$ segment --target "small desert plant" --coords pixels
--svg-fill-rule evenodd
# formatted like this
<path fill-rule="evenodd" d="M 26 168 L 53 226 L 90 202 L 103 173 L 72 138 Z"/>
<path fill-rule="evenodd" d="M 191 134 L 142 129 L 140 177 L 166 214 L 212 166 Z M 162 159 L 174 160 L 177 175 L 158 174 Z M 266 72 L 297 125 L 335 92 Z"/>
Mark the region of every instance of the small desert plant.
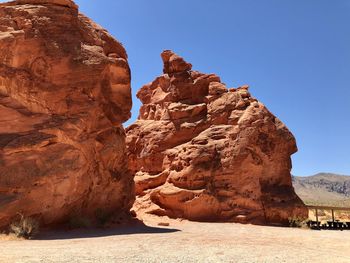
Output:
<path fill-rule="evenodd" d="M 305 226 L 306 225 L 306 221 L 302 218 L 298 217 L 290 217 L 289 219 L 288 217 L 289 226 L 291 227 L 300 228 Z"/>
<path fill-rule="evenodd" d="M 10 226 L 10 232 L 14 233 L 17 237 L 21 238 L 30 239 L 34 237 L 39 231 L 39 223 L 36 219 L 29 217 L 25 217 L 24 215 L 20 214 L 20 220 L 16 222 L 13 222 Z"/>

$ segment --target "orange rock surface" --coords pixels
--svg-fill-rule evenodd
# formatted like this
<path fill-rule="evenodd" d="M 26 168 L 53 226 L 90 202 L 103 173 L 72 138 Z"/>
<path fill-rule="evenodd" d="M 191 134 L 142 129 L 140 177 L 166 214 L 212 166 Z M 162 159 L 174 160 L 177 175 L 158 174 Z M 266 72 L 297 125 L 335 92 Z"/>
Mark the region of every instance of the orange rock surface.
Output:
<path fill-rule="evenodd" d="M 307 217 L 308 211 L 293 189 L 291 179 L 291 154 L 297 151 L 295 139 L 283 123 L 249 93 L 248 86 L 227 89 L 216 74 L 205 74 L 191 70 L 193 66 L 171 51 L 164 51 L 161 56 L 164 64 L 164 74 L 140 89 L 137 95 L 143 104 L 137 121 L 127 128 L 127 144 L 129 167 L 135 174 L 137 200 L 134 207 L 141 212 L 200 221 L 231 221 L 262 224 L 286 224 L 289 217 Z"/>
<path fill-rule="evenodd" d="M 8 225 L 18 212 L 28 216 L 36 216 L 45 224 L 53 224 L 67 220 L 71 217 L 96 216 L 96 211 L 123 213 L 129 210 L 134 200 L 132 175 L 128 173 L 126 159 L 125 132 L 121 124 L 130 117 L 131 101 L 130 72 L 127 60 L 127 55 L 122 45 L 102 28 L 83 15 L 78 13 L 78 8 L 71 0 L 19 0 L 0 5 L 0 228 Z"/>

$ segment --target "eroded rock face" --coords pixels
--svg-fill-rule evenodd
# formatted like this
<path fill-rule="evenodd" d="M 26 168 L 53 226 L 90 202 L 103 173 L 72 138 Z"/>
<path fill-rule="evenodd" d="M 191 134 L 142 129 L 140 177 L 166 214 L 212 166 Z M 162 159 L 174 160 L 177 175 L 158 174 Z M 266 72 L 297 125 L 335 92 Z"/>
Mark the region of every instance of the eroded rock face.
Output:
<path fill-rule="evenodd" d="M 130 75 L 126 52 L 120 43 L 99 26 L 83 15 L 78 13 L 78 8 L 72 1 L 66 0 L 45 1 L 41 0 L 19 0 L 10 3 L 0 4 L 0 227 L 6 226 L 19 212 L 26 216 L 37 216 L 45 224 L 51 224 L 67 220 L 72 216 L 88 216 L 93 218 L 98 210 L 104 213 L 116 212 L 121 213 L 128 211 L 134 201 L 132 175 L 128 173 L 125 155 L 125 133 L 121 124 L 129 118 L 131 106 Z"/>
<path fill-rule="evenodd" d="M 127 128 L 127 146 L 129 161 L 129 167 L 135 174 L 137 200 L 134 206 L 136 210 L 154 214 L 200 221 L 232 221 L 262 224 L 285 224 L 291 216 L 307 217 L 307 209 L 295 193 L 291 181 L 291 164 L 290 155 L 297 151 L 295 139 L 282 122 L 269 112 L 265 106 L 250 95 L 247 85 L 234 89 L 227 89 L 218 76 L 211 74 L 205 74 L 191 70 L 192 66 L 171 51 L 163 51 L 162 56 L 164 64 L 164 74 L 157 78 L 151 83 L 141 88 L 137 95 L 143 103 L 138 120 Z"/>

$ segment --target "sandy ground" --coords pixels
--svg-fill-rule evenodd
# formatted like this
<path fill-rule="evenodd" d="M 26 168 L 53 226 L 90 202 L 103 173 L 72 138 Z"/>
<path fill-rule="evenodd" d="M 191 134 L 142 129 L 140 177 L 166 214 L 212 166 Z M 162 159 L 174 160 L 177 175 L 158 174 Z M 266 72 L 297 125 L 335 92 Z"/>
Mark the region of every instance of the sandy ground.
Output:
<path fill-rule="evenodd" d="M 311 230 L 247 225 L 228 223 L 199 223 L 156 218 L 145 220 L 146 226 L 140 225 L 131 225 L 112 230 L 78 230 L 67 232 L 43 233 L 35 240 L 24 241 L 18 240 L 0 240 L 0 262 L 42 262 L 46 263 L 55 262 L 153 262 L 184 262 L 188 263 L 195 262 L 313 262 L 350 262 L 350 231 L 315 231 Z M 169 226 L 158 226 L 158 222 L 170 222 Z"/>

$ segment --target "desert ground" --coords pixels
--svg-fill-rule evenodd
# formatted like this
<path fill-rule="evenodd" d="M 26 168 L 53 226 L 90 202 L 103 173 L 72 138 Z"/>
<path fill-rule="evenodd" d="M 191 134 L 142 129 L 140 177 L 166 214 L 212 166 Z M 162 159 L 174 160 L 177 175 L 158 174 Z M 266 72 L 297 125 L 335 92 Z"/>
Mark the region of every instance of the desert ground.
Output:
<path fill-rule="evenodd" d="M 70 262 L 161 262 L 279 262 L 350 262 L 350 231 L 316 231 L 305 229 L 260 226 L 231 223 L 202 223 L 150 217 L 144 220 L 144 225 L 140 223 L 125 226 L 113 229 L 97 230 L 80 230 L 42 233 L 34 240 L 0 240 L 0 262 L 36 262 Z M 159 226 L 165 224 L 169 223 L 169 226 Z"/>

